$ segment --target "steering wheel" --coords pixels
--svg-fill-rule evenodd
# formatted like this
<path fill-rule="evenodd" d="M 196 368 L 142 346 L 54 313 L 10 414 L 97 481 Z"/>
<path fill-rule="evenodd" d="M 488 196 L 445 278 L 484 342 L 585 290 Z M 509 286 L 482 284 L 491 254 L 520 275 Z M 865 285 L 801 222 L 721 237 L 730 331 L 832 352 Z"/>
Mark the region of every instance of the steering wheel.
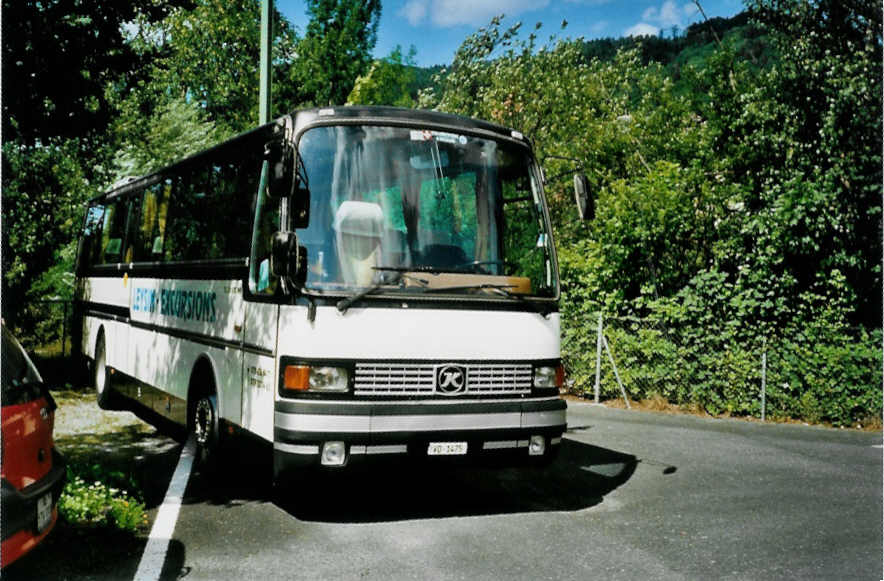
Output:
<path fill-rule="evenodd" d="M 519 266 L 515 263 L 504 260 L 477 260 L 456 265 L 455 268 L 462 269 L 469 269 L 471 272 L 485 274 L 490 274 L 487 270 L 479 267 L 487 265 L 498 265 L 502 267 L 505 275 L 512 275 Z"/>

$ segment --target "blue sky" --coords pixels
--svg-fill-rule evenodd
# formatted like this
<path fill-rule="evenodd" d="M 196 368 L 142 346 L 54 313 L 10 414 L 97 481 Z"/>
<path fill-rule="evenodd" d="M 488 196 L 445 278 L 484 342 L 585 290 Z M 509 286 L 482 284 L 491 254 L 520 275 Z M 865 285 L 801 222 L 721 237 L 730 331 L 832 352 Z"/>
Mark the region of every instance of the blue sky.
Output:
<path fill-rule="evenodd" d="M 398 44 L 406 50 L 413 44 L 417 50 L 416 62 L 422 66 L 450 63 L 455 51 L 465 37 L 487 23 L 496 14 L 506 14 L 505 24 L 522 21 L 525 29 L 532 30 L 535 22 L 543 22 L 540 39 L 545 40 L 550 34 L 558 33 L 563 19 L 569 24 L 561 36 L 592 38 L 627 36 L 631 34 L 669 34 L 673 26 L 683 28 L 701 19 L 693 0 L 384 0 L 375 55 L 384 57 Z M 284 14 L 302 34 L 308 21 L 304 0 L 275 0 L 277 9 Z M 701 0 L 701 4 L 708 17 L 730 17 L 744 9 L 742 0 Z"/>

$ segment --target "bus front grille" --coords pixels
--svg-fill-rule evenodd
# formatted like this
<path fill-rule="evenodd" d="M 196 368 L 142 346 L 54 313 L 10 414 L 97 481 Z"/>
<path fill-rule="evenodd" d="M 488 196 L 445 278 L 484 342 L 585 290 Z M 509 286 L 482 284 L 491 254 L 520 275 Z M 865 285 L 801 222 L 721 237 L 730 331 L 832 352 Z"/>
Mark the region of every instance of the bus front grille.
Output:
<path fill-rule="evenodd" d="M 449 367 L 449 364 L 386 364 L 358 363 L 355 370 L 354 385 L 355 394 L 363 396 L 432 395 L 437 393 L 436 378 L 438 369 Z M 457 365 L 466 371 L 467 380 L 463 391 L 457 394 L 462 396 L 477 395 L 509 395 L 530 394 L 532 385 L 533 371 L 531 364 L 470 364 Z"/>

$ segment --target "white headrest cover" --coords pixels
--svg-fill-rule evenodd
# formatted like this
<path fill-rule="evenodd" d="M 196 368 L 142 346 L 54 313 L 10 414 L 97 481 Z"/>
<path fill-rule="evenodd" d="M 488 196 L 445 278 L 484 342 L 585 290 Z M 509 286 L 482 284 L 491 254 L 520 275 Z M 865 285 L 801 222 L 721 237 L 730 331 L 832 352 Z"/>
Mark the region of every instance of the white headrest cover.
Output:
<path fill-rule="evenodd" d="M 333 227 L 337 233 L 371 237 L 381 237 L 383 233 L 384 217 L 380 205 L 368 202 L 352 201 L 344 201 L 336 212 Z"/>

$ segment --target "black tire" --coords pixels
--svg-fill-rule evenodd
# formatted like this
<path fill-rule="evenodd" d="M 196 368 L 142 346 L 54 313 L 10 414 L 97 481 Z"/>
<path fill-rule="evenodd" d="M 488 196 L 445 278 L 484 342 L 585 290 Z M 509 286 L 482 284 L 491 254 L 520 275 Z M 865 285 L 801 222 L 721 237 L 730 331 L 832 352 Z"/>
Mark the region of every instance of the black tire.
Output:
<path fill-rule="evenodd" d="M 96 396 L 98 405 L 101 409 L 110 410 L 121 410 L 119 396 L 115 393 L 111 384 L 111 375 L 106 363 L 106 352 L 104 334 L 100 334 L 96 344 L 95 358 L 93 366 L 93 384 L 96 390 Z"/>
<path fill-rule="evenodd" d="M 216 472 L 220 466 L 221 446 L 221 438 L 216 394 L 213 392 L 200 394 L 191 408 L 190 426 L 193 433 L 196 446 L 195 457 L 196 464 L 201 472 Z"/>

